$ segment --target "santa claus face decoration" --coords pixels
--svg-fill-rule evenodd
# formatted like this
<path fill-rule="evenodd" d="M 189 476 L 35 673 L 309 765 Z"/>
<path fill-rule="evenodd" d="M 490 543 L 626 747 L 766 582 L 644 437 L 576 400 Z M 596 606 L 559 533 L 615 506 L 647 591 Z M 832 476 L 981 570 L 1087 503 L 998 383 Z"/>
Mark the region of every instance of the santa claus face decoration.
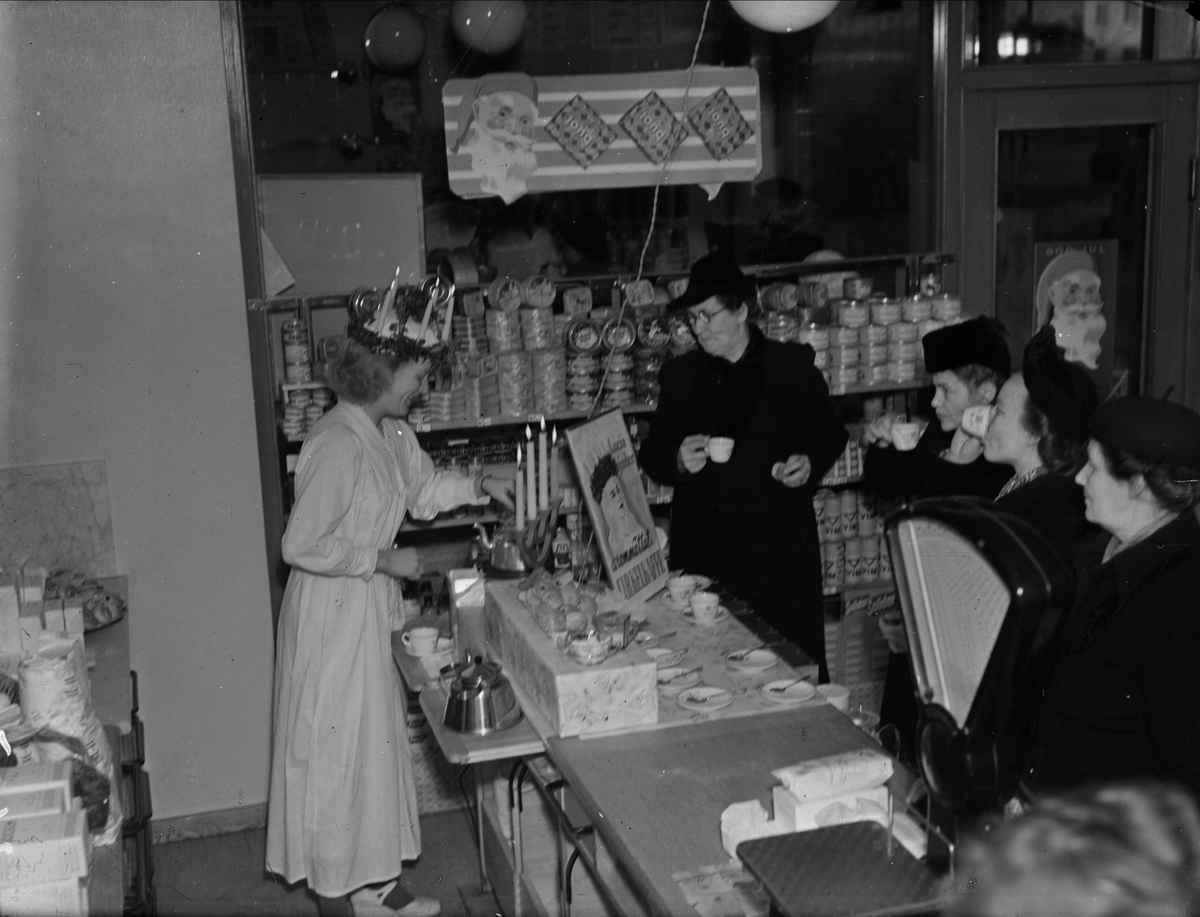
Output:
<path fill-rule="evenodd" d="M 471 160 L 471 173 L 480 177 L 480 192 L 501 197 L 507 204 L 526 194 L 528 180 L 538 168 L 534 150 L 535 130 L 538 116 L 536 83 L 526 74 L 495 74 L 479 79 L 464 96 L 458 142 L 452 151 L 469 153 Z"/>
<path fill-rule="evenodd" d="M 1100 340 L 1108 324 L 1101 311 L 1103 304 L 1100 294 L 1100 277 L 1092 271 L 1080 268 L 1066 273 L 1051 285 L 1049 293 L 1053 312 L 1051 324 L 1055 331 L 1058 345 L 1064 349 L 1068 360 L 1080 363 L 1090 369 L 1097 369 L 1101 351 Z"/>

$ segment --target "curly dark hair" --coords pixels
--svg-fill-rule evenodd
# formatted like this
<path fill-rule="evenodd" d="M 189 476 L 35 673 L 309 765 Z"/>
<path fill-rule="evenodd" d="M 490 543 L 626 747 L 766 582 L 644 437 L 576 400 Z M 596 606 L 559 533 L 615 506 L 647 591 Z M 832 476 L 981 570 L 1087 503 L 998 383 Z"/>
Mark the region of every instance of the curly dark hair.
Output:
<path fill-rule="evenodd" d="M 1110 474 L 1119 480 L 1128 481 L 1141 474 L 1153 496 L 1164 509 L 1174 512 L 1186 510 L 1200 502 L 1200 469 L 1144 459 L 1129 452 L 1096 441 L 1099 447 Z"/>
<path fill-rule="evenodd" d="M 1075 476 L 1087 461 L 1086 443 L 1071 438 L 1053 426 L 1047 416 L 1035 403 L 1033 399 L 1027 396 L 1019 420 L 1022 427 L 1031 435 L 1037 439 L 1037 454 L 1047 471 L 1069 477 Z"/>
<path fill-rule="evenodd" d="M 343 400 L 359 405 L 370 404 L 380 398 L 392 383 L 395 373 L 407 360 L 391 353 L 377 353 L 350 337 L 324 367 L 327 385 Z"/>
<path fill-rule="evenodd" d="M 594 499 L 599 502 L 603 493 L 604 488 L 610 478 L 619 477 L 619 471 L 614 457 L 610 454 L 606 454 L 598 460 L 591 475 L 590 487 Z"/>

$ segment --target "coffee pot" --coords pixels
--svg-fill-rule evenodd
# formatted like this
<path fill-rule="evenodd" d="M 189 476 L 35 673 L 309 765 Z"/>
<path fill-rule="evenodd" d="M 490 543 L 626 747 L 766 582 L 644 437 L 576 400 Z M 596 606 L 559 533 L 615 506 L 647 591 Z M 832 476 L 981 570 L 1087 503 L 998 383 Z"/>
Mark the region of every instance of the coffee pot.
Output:
<path fill-rule="evenodd" d="M 521 534 L 507 526 L 498 528 L 491 537 L 482 523 L 476 521 L 475 526 L 478 532 L 478 537 L 469 550 L 469 557 L 475 562 L 481 560 L 492 572 L 516 576 L 528 574 L 532 569 L 526 560 Z"/>

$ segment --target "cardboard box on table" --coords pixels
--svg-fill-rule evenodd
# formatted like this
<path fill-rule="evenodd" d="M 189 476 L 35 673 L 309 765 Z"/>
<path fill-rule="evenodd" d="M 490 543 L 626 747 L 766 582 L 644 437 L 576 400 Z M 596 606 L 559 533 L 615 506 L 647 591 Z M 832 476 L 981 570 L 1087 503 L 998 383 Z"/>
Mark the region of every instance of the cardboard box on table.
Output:
<path fill-rule="evenodd" d="M 534 705 L 557 736 L 571 736 L 658 724 L 658 699 L 656 665 L 639 647 L 631 647 L 596 665 L 583 665 L 567 658 L 551 638 L 543 632 L 524 603 L 519 600 L 516 582 L 487 582 L 484 621 L 489 648 L 501 660 L 504 672 Z"/>

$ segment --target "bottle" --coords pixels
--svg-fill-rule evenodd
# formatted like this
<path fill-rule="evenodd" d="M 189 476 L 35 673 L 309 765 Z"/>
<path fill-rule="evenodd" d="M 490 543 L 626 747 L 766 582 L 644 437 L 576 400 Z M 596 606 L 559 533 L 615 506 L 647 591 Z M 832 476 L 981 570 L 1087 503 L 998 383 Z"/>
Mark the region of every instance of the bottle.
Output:
<path fill-rule="evenodd" d="M 571 542 L 564 528 L 560 526 L 556 530 L 552 545 L 554 568 L 557 572 L 571 567 Z"/>

